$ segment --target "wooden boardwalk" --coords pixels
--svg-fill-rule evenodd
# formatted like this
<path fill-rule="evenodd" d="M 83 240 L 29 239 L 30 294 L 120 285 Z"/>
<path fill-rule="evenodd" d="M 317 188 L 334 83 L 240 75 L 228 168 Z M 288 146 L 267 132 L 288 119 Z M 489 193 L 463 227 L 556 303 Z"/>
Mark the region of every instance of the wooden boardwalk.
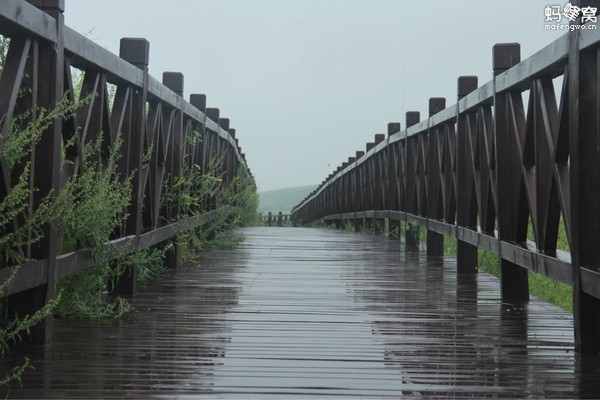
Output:
<path fill-rule="evenodd" d="M 132 300 L 137 310 L 121 320 L 83 321 L 56 321 L 54 343 L 43 352 L 39 349 L 21 349 L 30 353 L 34 369 L 25 374 L 22 389 L 15 388 L 9 396 L 16 398 L 302 398 L 306 397 L 437 398 L 553 398 L 600 397 L 599 373 L 593 362 L 578 361 L 573 351 L 572 316 L 534 298 L 524 310 L 500 303 L 497 279 L 482 273 L 473 278 L 457 279 L 453 258 L 431 258 L 416 249 L 405 249 L 403 243 L 378 236 L 302 228 L 253 228 L 244 230 L 245 242 L 236 250 L 204 253 L 198 266 L 178 270 L 171 275 L 140 290 Z"/>

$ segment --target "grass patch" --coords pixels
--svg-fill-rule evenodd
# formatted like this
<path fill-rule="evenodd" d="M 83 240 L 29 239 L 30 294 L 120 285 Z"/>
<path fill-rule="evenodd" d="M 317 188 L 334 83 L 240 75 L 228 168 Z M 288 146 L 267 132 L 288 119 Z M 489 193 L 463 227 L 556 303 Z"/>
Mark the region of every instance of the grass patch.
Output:
<path fill-rule="evenodd" d="M 553 280 L 544 276 L 528 270 L 529 287 L 529 291 L 537 297 L 571 312 L 573 311 L 572 296 L 572 289 L 570 286 L 558 281 Z M 478 268 L 483 271 L 500 278 L 499 260 L 497 255 L 488 251 L 482 249 L 478 249 Z M 444 242 L 445 254 L 456 257 L 457 253 L 456 239 L 452 237 L 445 237 Z"/>

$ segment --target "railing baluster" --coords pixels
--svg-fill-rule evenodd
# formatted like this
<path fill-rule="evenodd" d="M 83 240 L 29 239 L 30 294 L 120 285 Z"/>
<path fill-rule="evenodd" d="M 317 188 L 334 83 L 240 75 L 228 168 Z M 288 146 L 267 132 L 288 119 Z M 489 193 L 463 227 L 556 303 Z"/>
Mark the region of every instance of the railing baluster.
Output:
<path fill-rule="evenodd" d="M 124 39 L 121 43 L 120 58 L 64 25 L 64 0 L 3 0 L 0 7 L 3 13 L 0 33 L 12 40 L 0 84 L 3 97 L 0 101 L 0 151 L 3 146 L 3 139 L 15 117 L 28 111 L 23 118 L 23 124 L 34 121 L 41 116 L 40 109 L 53 110 L 66 94 L 71 102 L 74 98 L 71 66 L 85 73 L 80 96 L 97 94 L 73 116 L 55 119 L 43 133 L 27 161 L 31 161 L 30 208 L 36 210 L 45 196 L 59 194 L 62 184 L 83 171 L 82 153 L 84 145 L 103 137 L 102 159 L 120 133 L 123 143 L 117 167 L 120 178 L 132 177 L 132 194 L 127 217 L 120 232 L 114 232 L 114 239 L 104 244 L 105 248 L 114 246 L 126 254 L 166 241 L 182 229 L 189 230 L 204 224 L 212 217 L 193 217 L 181 222 L 183 226 L 173 224 L 180 209 L 178 201 L 162 206 L 165 175 L 178 176 L 182 174 L 184 154 L 189 151 L 189 163 L 206 163 L 218 154 L 225 155 L 223 169 L 225 182 L 231 182 L 236 173 L 244 171 L 253 179 L 243 154 L 226 119 L 219 120 L 217 112 L 213 122 L 220 123 L 222 139 L 212 134 L 207 146 L 202 140 L 193 146 L 186 140 L 193 127 L 205 126 L 205 99 L 195 98 L 193 106 L 183 100 L 183 75 L 166 73 L 164 86 L 148 75 L 149 43 L 144 39 Z M 72 253 L 62 254 L 57 224 L 47 224 L 43 228 L 43 238 L 33 245 L 23 244 L 23 260 L 19 266 L 0 262 L 0 274 L 3 290 L 0 296 L 9 298 L 6 317 L 31 315 L 55 297 L 56 280 L 94 267 L 97 261 L 90 254 L 90 250 L 78 248 Z M 9 171 L 4 158 L 0 162 L 0 201 L 4 201 L 14 188 L 16 175 L 24 170 L 23 164 Z M 51 340 L 52 315 L 31 329 L 31 340 L 38 343 Z M 136 272 L 135 268 L 118 279 L 113 288 L 116 293 L 131 293 L 135 291 Z M 118 86 L 111 110 L 107 109 L 111 103 L 108 81 Z M 11 232 L 26 218 L 20 215 L 4 232 Z M 61 166 L 63 146 L 72 140 L 76 142 L 73 147 L 65 147 L 66 165 Z M 114 260 L 118 256 L 107 251 L 106 262 Z M 6 10 L 19 10 L 14 15 L 6 14 Z M 23 25 L 23 15 L 32 23 Z"/>
<path fill-rule="evenodd" d="M 472 154 L 468 136 L 468 115 L 460 112 L 460 108 L 457 108 L 457 177 L 456 181 L 457 189 L 457 226 L 477 230 L 476 200 L 475 191 L 474 176 L 472 166 Z M 478 259 L 477 246 L 471 244 L 457 237 L 457 269 L 459 274 L 471 274 L 477 272 L 477 263 Z M 478 88 L 478 79 L 474 76 L 463 76 L 458 78 L 458 101 Z"/>
<path fill-rule="evenodd" d="M 38 107 L 51 110 L 61 101 L 64 89 L 64 0 L 38 0 L 29 1 L 56 20 L 57 38 L 56 44 L 39 41 L 34 42 L 31 64 L 32 70 L 31 82 L 32 110 L 34 117 L 38 111 Z M 9 303 L 9 313 L 16 316 L 31 315 L 49 301 L 55 297 L 56 283 L 56 258 L 59 253 L 58 231 L 54 224 L 43 226 L 44 236 L 36 245 L 32 246 L 30 256 L 36 259 L 47 259 L 46 276 L 46 284 L 11 296 Z M 60 189 L 60 160 L 62 133 L 62 120 L 56 118 L 42 135 L 34 150 L 31 160 L 31 168 L 33 172 L 32 186 L 37 189 L 33 194 L 32 209 L 38 207 L 42 199 L 50 193 L 57 193 Z M 33 327 L 30 332 L 31 341 L 35 343 L 49 343 L 52 337 L 52 316 L 48 315 L 41 324 Z"/>
<path fill-rule="evenodd" d="M 420 124 L 418 112 L 406 113 L 406 128 L 398 138 L 399 124 L 388 124 L 388 146 L 379 146 L 373 151 L 374 143 L 367 143 L 367 156 L 362 152 L 335 172 L 292 211 L 292 220 L 305 223 L 318 219 L 353 219 L 356 231 L 381 226 L 381 216 L 388 215 L 390 233 L 395 232 L 402 217 L 406 225 L 406 244 L 417 244 L 419 239 L 417 224 L 427 229 L 427 254 L 443 254 L 443 234 L 457 238 L 457 271 L 460 276 L 476 273 L 478 248 L 498 255 L 501 274 L 501 293 L 503 301 L 518 304 L 529 301 L 528 269 L 573 286 L 576 349 L 585 354 L 600 354 L 600 246 L 596 245 L 600 232 L 600 185 L 600 124 L 597 117 L 600 102 L 599 87 L 600 39 L 593 29 L 576 29 L 540 51 L 521 63 L 519 45 L 515 43 L 495 45 L 493 52 L 493 80 L 479 88 L 476 76 L 465 76 L 458 79 L 458 102 L 447 110 L 443 99 L 430 99 L 429 120 Z M 570 246 L 571 259 L 556 246 L 561 216 Z M 560 103 L 558 107 L 552 80 L 563 73 L 564 80 Z M 535 234 L 535 242 L 527 243 L 530 220 Z M 529 88 L 529 106 L 524 108 L 522 94 Z"/>
<path fill-rule="evenodd" d="M 427 145 L 426 150 L 427 154 L 426 165 L 426 200 L 427 204 L 426 213 L 427 218 L 436 220 L 441 219 L 443 212 L 439 213 L 442 209 L 441 198 L 441 168 L 438 147 L 439 133 L 438 129 L 429 128 L 427 132 Z M 444 236 L 441 234 L 432 230 L 428 226 L 427 233 L 427 254 L 439 256 L 444 254 Z M 429 98 L 429 115 L 430 117 L 445 109 L 446 105 L 446 98 Z"/>
<path fill-rule="evenodd" d="M 399 166 L 399 143 L 395 143 L 395 144 L 387 146 L 387 181 L 385 182 L 387 194 L 386 209 L 395 211 L 399 210 L 399 184 L 398 180 Z M 388 237 L 400 239 L 399 224 L 399 220 L 392 218 L 388 218 Z M 387 133 L 388 139 L 395 134 L 401 132 L 401 124 L 398 122 L 389 122 L 387 128 Z"/>
<path fill-rule="evenodd" d="M 130 205 L 124 235 L 134 235 L 139 238 L 142 230 L 142 225 L 143 183 L 142 164 L 144 145 L 144 140 L 146 136 L 146 107 L 148 83 L 149 43 L 146 39 L 125 38 L 120 41 L 120 57 L 142 70 L 144 78 L 143 87 L 139 90 L 131 88 L 131 93 L 127 102 L 123 107 L 130 108 L 128 112 L 124 111 L 125 121 L 121 132 L 113 132 L 113 134 L 123 134 L 123 145 L 122 150 L 123 156 L 120 163 L 120 174 L 122 178 L 133 174 L 132 199 Z M 129 271 L 125 271 L 116 281 L 113 285 L 112 290 L 114 294 L 130 294 L 135 292 L 137 268 L 134 264 Z"/>
<path fill-rule="evenodd" d="M 576 350 L 584 354 L 600 354 L 600 299 L 583 290 L 588 283 L 584 274 L 588 270 L 596 273 L 600 272 L 600 248 L 598 241 L 600 234 L 600 206 L 598 200 L 600 196 L 600 127 L 598 121 L 600 78 L 598 72 L 600 51 L 596 48 L 579 52 L 580 32 L 576 30 L 570 33 L 570 44 L 568 78 L 569 122 L 570 176 L 571 212 L 571 248 L 573 275 L 573 300 Z"/>
<path fill-rule="evenodd" d="M 494 135 L 495 139 L 498 207 L 498 239 L 508 243 L 514 243 L 518 240 L 517 231 L 522 218 L 521 212 L 528 212 L 521 209 L 522 203 L 519 198 L 521 189 L 521 164 L 519 151 L 516 142 L 516 137 L 519 133 L 515 131 L 512 122 L 513 105 L 510 99 L 511 93 L 507 92 L 499 93 L 494 89 Z M 501 292 L 504 301 L 517 304 L 529 302 L 528 278 L 527 270 L 516 264 L 503 258 L 501 247 L 500 258 Z M 520 62 L 520 45 L 515 43 L 495 44 L 493 51 L 493 60 L 494 82 L 496 76 Z"/>

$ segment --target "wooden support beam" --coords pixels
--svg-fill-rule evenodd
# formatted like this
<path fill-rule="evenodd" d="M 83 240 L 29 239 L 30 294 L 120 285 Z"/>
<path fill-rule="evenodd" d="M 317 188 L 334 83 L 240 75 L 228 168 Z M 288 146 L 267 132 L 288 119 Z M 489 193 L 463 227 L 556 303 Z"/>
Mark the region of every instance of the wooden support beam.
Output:
<path fill-rule="evenodd" d="M 461 113 L 457 107 L 457 178 L 456 182 L 457 188 L 457 225 L 470 228 L 476 231 L 477 219 L 477 208 L 474 176 L 473 169 L 473 156 L 469 142 L 468 133 L 468 115 Z M 477 246 L 471 244 L 457 238 L 457 272 L 460 274 L 472 274 L 477 272 L 478 252 Z M 457 97 L 459 100 L 478 88 L 478 78 L 475 76 L 462 76 L 458 78 Z"/>
<path fill-rule="evenodd" d="M 32 84 L 31 105 L 34 114 L 41 108 L 53 110 L 62 99 L 64 91 L 64 0 L 36 0 L 30 2 L 50 16 L 56 21 L 56 43 L 38 42 L 30 54 L 31 74 L 28 78 Z M 8 311 L 9 317 L 31 315 L 55 297 L 57 269 L 56 259 L 59 251 L 58 231 L 54 223 L 42 227 L 44 235 L 40 242 L 31 247 L 30 257 L 36 259 L 48 259 L 45 278 L 46 285 L 39 286 L 9 297 Z M 49 125 L 34 148 L 31 161 L 33 173 L 32 187 L 36 189 L 31 198 L 33 209 L 37 208 L 44 197 L 52 193 L 57 194 L 60 190 L 60 160 L 62 136 L 62 120 L 57 118 Z M 30 338 L 33 343 L 50 343 L 52 336 L 52 314 L 30 330 Z"/>
<path fill-rule="evenodd" d="M 518 133 L 514 131 L 512 121 L 515 104 L 511 101 L 509 92 L 498 93 L 494 89 L 494 136 L 496 140 L 496 160 L 504 160 L 496 164 L 496 171 L 498 202 L 498 231 L 499 239 L 511 243 L 515 243 L 517 239 L 517 226 L 520 221 L 521 216 L 519 207 L 523 205 L 519 200 L 519 195 L 521 188 L 521 164 L 519 151 L 516 140 Z M 528 277 L 527 270 L 505 259 L 500 259 L 501 290 L 503 301 L 515 304 L 521 304 L 529 301 Z M 494 83 L 498 75 L 520 62 L 520 45 L 516 43 L 504 43 L 493 46 L 493 63 Z"/>
<path fill-rule="evenodd" d="M 438 128 L 430 128 L 427 133 L 427 155 L 426 159 L 427 165 L 426 179 L 427 191 L 427 210 L 426 208 L 427 217 L 436 220 L 441 219 L 443 211 L 441 207 L 441 162 L 438 143 L 441 132 Z M 426 240 L 427 244 L 427 255 L 442 256 L 444 252 L 444 236 L 428 228 Z M 429 99 L 429 116 L 431 117 L 446 108 L 446 99 L 439 97 Z"/>
<path fill-rule="evenodd" d="M 571 217 L 571 247 L 573 278 L 573 309 L 575 342 L 576 350 L 585 355 L 596 355 L 600 353 L 600 299 L 584 292 L 584 269 L 600 272 L 600 248 L 598 241 L 600 234 L 600 185 L 600 168 L 600 124 L 598 120 L 598 112 L 600 105 L 600 76 L 598 71 L 600 54 L 597 48 L 579 52 L 580 30 L 570 32 L 568 79 L 569 113 L 568 120 L 569 126 Z"/>
<path fill-rule="evenodd" d="M 128 212 L 129 216 L 126 221 L 125 235 L 134 235 L 138 237 L 142 231 L 142 218 L 144 194 L 143 189 L 144 185 L 142 167 L 147 125 L 146 106 L 148 95 L 148 84 L 149 42 L 142 38 L 123 38 L 120 42 L 120 57 L 141 70 L 144 76 L 144 83 L 141 89 L 132 89 L 132 94 L 129 102 L 125 103 L 123 107 L 129 108 L 129 113 L 125 112 L 125 119 L 123 133 L 123 146 L 122 150 L 125 167 L 120 171 L 122 177 L 133 175 L 132 199 Z M 133 264 L 130 269 L 117 278 L 112 284 L 111 291 L 116 294 L 131 294 L 136 292 L 137 266 Z"/>

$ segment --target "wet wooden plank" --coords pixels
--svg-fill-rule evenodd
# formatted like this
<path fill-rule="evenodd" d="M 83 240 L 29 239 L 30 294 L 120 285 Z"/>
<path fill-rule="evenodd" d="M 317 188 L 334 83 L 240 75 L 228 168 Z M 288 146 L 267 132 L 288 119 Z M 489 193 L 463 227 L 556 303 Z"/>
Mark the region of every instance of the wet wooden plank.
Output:
<path fill-rule="evenodd" d="M 455 260 L 448 257 L 429 257 L 414 246 L 406 250 L 403 242 L 376 236 L 328 230 L 266 227 L 243 230 L 246 240 L 236 251 L 212 251 L 202 255 L 197 266 L 181 269 L 141 290 L 131 300 L 138 310 L 121 320 L 81 321 L 55 320 L 55 340 L 45 356 L 39 347 L 20 348 L 9 361 L 15 361 L 18 355 L 29 354 L 36 369 L 26 372 L 22 389 L 13 389 L 12 398 L 172 398 L 279 398 L 350 397 L 505 398 L 544 397 L 573 398 L 600 393 L 597 367 L 578 364 L 573 351 L 572 317 L 568 313 L 535 299 L 527 307 L 517 308 L 501 303 L 497 279 L 483 273 L 457 280 Z"/>

